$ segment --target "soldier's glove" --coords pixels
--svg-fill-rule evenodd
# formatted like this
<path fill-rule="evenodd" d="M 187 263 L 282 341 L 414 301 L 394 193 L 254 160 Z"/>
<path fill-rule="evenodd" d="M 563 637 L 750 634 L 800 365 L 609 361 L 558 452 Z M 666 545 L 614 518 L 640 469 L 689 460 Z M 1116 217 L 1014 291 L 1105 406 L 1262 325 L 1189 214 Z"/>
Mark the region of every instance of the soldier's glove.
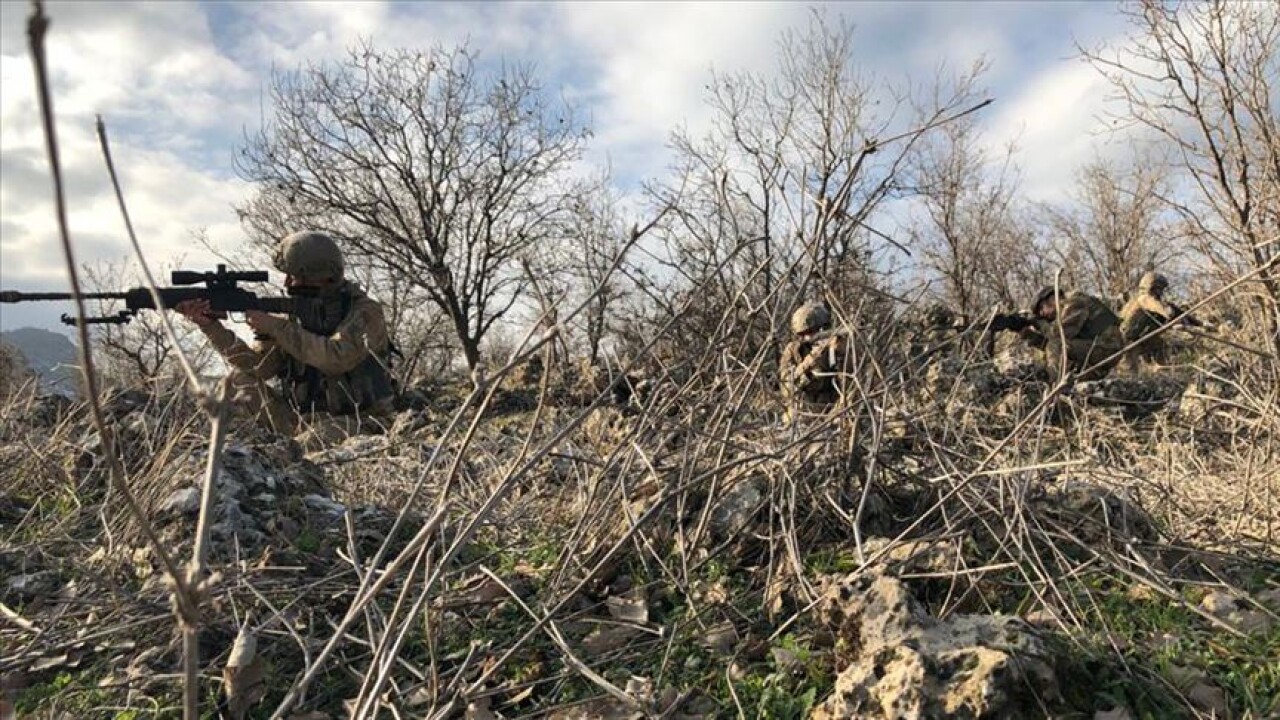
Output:
<path fill-rule="evenodd" d="M 829 364 L 827 357 L 832 351 L 835 346 L 834 339 L 828 339 L 816 344 L 807 354 L 803 361 L 797 367 L 806 374 L 812 373 L 815 369 L 825 369 Z"/>
<path fill-rule="evenodd" d="M 790 377 L 791 384 L 798 388 L 802 388 L 806 386 L 811 382 L 815 359 L 813 355 L 809 355 L 792 369 L 791 378 Z"/>

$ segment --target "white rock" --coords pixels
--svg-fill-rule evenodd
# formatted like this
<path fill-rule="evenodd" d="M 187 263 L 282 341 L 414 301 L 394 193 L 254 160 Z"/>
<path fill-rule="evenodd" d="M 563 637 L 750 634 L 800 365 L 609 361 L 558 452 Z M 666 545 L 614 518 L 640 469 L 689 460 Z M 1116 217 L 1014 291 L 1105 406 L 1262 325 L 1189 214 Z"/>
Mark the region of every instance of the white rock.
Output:
<path fill-rule="evenodd" d="M 1238 606 L 1236 598 L 1227 592 L 1216 591 L 1208 594 L 1203 598 L 1200 604 L 1201 609 L 1219 618 L 1223 617 L 1237 610 Z"/>
<path fill-rule="evenodd" d="M 182 515 L 192 515 L 198 512 L 200 504 L 200 489 L 196 487 L 185 487 L 174 492 L 162 502 L 159 508 L 161 512 Z"/>
<path fill-rule="evenodd" d="M 307 508 L 315 511 L 327 513 L 332 515 L 339 516 L 346 512 L 347 508 L 341 503 L 317 494 L 309 494 L 304 497 L 303 501 Z"/>

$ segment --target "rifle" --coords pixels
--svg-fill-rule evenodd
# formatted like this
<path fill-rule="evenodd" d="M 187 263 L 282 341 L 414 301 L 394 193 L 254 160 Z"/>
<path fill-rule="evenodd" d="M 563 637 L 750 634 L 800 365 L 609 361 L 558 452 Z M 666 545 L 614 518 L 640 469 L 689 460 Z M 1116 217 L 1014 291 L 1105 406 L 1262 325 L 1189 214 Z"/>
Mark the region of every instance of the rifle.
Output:
<path fill-rule="evenodd" d="M 996 333 L 1010 331 L 1022 334 L 1029 330 L 1035 331 L 1037 324 L 1037 319 L 1029 314 L 1021 313 L 1012 313 L 1008 314 L 996 313 L 987 321 L 980 326 L 986 345 L 987 357 L 993 357 Z"/>
<path fill-rule="evenodd" d="M 216 271 L 175 270 L 171 274 L 172 287 L 155 289 L 162 307 L 158 308 L 149 288 L 134 288 L 119 292 L 83 293 L 82 298 L 93 300 L 123 300 L 126 308 L 113 315 L 84 318 L 84 324 L 124 324 L 130 322 L 138 311 L 146 309 L 169 309 L 186 300 L 203 299 L 208 300 L 213 311 L 223 313 L 242 312 L 254 310 L 269 313 L 298 315 L 311 311 L 317 301 L 311 298 L 289 297 L 262 297 L 238 286 L 239 282 L 264 282 L 268 280 L 268 271 L 229 271 L 224 264 L 218 264 Z M 0 291 L 0 303 L 71 300 L 76 297 L 70 293 L 25 293 L 13 291 Z M 77 318 L 64 313 L 60 319 L 65 325 L 77 325 Z"/>
<path fill-rule="evenodd" d="M 1187 314 L 1185 310 L 1177 304 L 1165 302 L 1173 312 L 1172 317 L 1166 319 L 1166 321 L 1179 320 L 1185 326 L 1200 328 L 1206 328 L 1205 324 L 1193 316 Z"/>

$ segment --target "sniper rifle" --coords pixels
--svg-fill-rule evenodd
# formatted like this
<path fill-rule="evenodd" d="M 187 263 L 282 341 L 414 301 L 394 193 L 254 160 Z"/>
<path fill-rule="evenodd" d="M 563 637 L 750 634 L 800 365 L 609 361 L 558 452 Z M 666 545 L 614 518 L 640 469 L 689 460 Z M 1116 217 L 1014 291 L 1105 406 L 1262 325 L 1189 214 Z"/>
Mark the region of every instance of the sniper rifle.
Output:
<path fill-rule="evenodd" d="M 81 298 L 92 300 L 123 300 L 126 308 L 115 314 L 84 318 L 84 324 L 126 324 L 142 309 L 169 309 L 184 301 L 200 299 L 207 300 L 215 313 L 227 313 L 253 311 L 298 316 L 317 310 L 318 300 L 301 297 L 262 297 L 237 285 L 242 282 L 264 282 L 268 280 L 268 271 L 229 271 L 224 264 L 218 264 L 216 271 L 174 270 L 171 274 L 172 287 L 156 288 L 155 296 L 149 288 L 134 288 L 119 292 L 82 293 Z M 72 293 L 26 293 L 14 291 L 0 291 L 0 303 L 15 303 L 33 301 L 63 301 L 76 299 Z M 77 325 L 77 318 L 64 313 L 61 317 L 63 324 Z M 161 304 L 157 308 L 156 297 Z"/>

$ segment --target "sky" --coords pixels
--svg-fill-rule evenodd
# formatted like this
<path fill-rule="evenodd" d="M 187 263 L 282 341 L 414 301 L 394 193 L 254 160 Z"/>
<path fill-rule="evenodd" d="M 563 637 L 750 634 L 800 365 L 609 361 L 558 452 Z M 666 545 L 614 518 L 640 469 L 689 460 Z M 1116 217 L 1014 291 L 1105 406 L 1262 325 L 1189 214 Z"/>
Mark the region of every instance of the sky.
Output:
<path fill-rule="evenodd" d="M 712 70 L 772 73 L 780 32 L 805 26 L 815 6 L 789 2 L 695 3 L 257 2 L 189 3 L 48 2 L 48 54 L 73 241 L 79 264 L 113 262 L 131 273 L 129 243 L 94 130 L 95 116 L 103 117 L 133 224 L 152 267 L 210 267 L 218 257 L 194 239 L 201 235 L 218 251 L 233 252 L 243 237 L 234 207 L 250 197 L 254 188 L 237 177 L 232 163 L 246 132 L 256 131 L 269 112 L 264 92 L 274 69 L 293 69 L 303 63 L 335 59 L 362 37 L 383 48 L 467 44 L 488 60 L 532 63 L 545 86 L 581 106 L 594 130 L 587 162 L 610 166 L 624 194 L 667 171 L 669 133 L 681 125 L 695 132 L 710 119 L 703 94 Z M 1113 2 L 850 2 L 822 8 L 854 22 L 858 64 L 886 82 L 930 79 L 940 63 L 961 70 L 983 55 L 992 64 L 984 82 L 995 102 L 983 117 L 984 141 L 995 147 L 1016 141 L 1024 198 L 1049 201 L 1066 195 L 1076 169 L 1111 142 L 1100 132 L 1107 89 L 1098 74 L 1076 56 L 1075 43 L 1091 46 L 1118 41 L 1126 30 Z M 0 2 L 0 289 L 66 291 L 68 284 L 55 221 L 53 196 L 26 34 L 27 2 Z M 63 305 L 42 303 L 0 306 L 0 330 L 32 325 L 55 330 Z"/>

